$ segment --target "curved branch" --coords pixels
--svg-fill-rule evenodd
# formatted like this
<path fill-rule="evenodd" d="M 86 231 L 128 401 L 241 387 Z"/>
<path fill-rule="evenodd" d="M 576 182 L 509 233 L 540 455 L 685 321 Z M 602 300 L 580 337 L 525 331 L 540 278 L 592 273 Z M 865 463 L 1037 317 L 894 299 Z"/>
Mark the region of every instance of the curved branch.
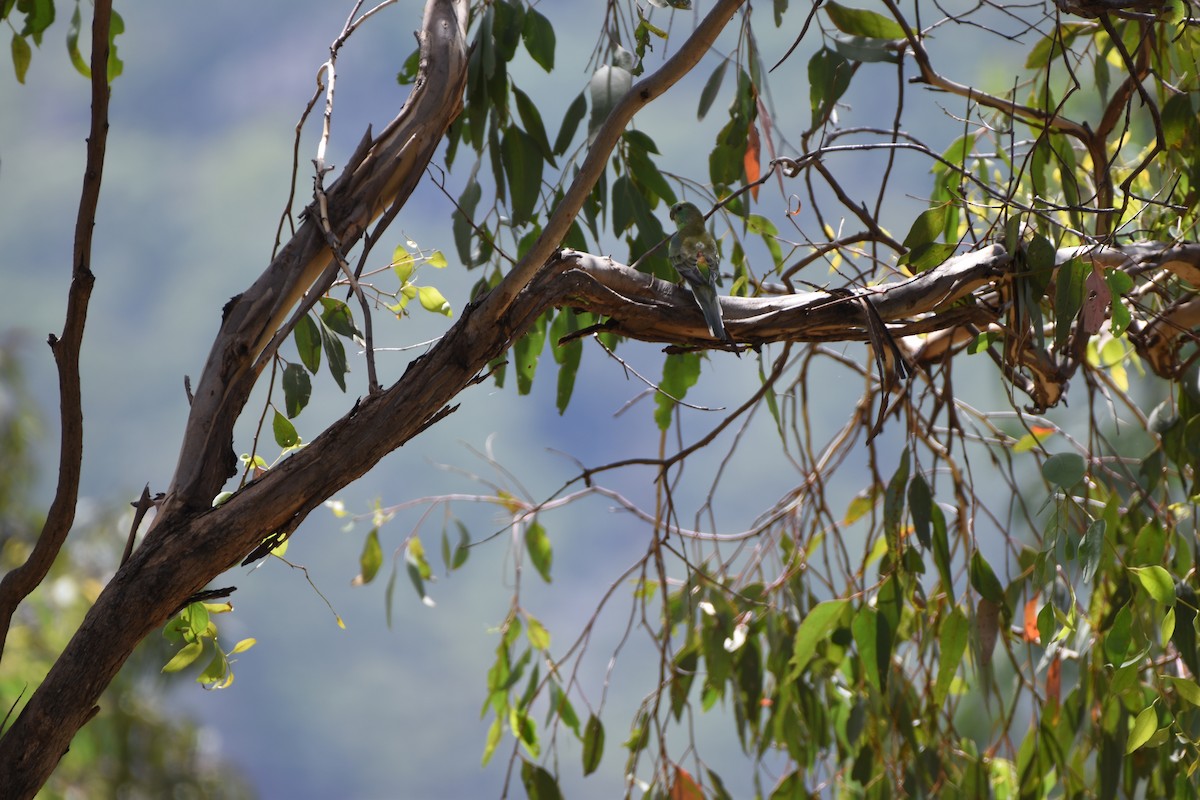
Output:
<path fill-rule="evenodd" d="M 113 0 L 96 0 L 92 25 L 91 78 L 92 108 L 83 183 L 75 230 L 71 282 L 62 337 L 49 336 L 49 343 L 56 362 L 60 387 L 60 418 L 61 432 L 58 481 L 55 495 L 36 543 L 25 562 L 7 573 L 0 582 L 0 658 L 3 652 L 12 617 L 17 607 L 44 579 L 63 545 L 74 521 L 79 489 L 83 448 L 83 424 L 79 359 L 90 299 L 95 278 L 91 270 L 93 232 L 102 180 L 107 138 L 110 89 L 108 82 L 109 38 Z"/>

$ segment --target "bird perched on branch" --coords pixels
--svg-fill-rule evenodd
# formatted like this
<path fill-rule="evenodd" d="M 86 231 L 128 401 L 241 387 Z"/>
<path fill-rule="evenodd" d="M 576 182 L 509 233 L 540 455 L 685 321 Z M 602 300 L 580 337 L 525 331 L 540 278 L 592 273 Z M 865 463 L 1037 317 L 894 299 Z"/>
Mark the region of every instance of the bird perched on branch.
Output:
<path fill-rule="evenodd" d="M 671 207 L 670 216 L 679 228 L 670 241 L 668 254 L 670 262 L 679 275 L 683 278 L 702 312 L 711 335 L 716 339 L 733 343 L 724 326 L 716 287 L 720 285 L 719 257 L 715 240 L 706 228 L 703 213 L 693 203 L 681 202 Z"/>

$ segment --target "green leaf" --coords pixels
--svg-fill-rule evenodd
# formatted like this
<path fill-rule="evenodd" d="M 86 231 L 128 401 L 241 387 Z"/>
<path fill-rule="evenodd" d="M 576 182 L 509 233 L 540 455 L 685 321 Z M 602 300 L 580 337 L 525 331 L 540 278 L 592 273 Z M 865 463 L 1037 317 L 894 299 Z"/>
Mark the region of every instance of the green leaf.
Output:
<path fill-rule="evenodd" d="M 376 576 L 383 562 L 383 554 L 377 528 L 373 528 L 366 537 L 360 557 L 360 575 L 362 584 L 370 583 Z"/>
<path fill-rule="evenodd" d="M 561 416 L 570 402 L 583 350 L 583 342 L 578 338 L 563 344 L 558 344 L 562 338 L 578 329 L 577 316 L 571 308 L 560 309 L 551 326 L 551 351 L 559 367 L 557 382 L 556 407 Z"/>
<path fill-rule="evenodd" d="M 910 455 L 909 450 L 905 449 L 901 456 L 899 465 L 889 482 L 884 494 L 883 525 L 891 552 L 899 558 L 900 526 L 904 510 L 904 499 L 910 471 Z"/>
<path fill-rule="evenodd" d="M 831 21 L 842 32 L 853 35 L 879 39 L 905 39 L 904 30 L 897 22 L 874 11 L 845 7 L 831 0 L 823 5 Z"/>
<path fill-rule="evenodd" d="M 908 499 L 910 512 L 916 537 L 924 548 L 929 549 L 931 545 L 932 495 L 930 488 L 923 475 L 918 472 L 912 479 L 908 487 Z"/>
<path fill-rule="evenodd" d="M 208 610 L 204 603 L 200 602 L 191 602 L 182 613 L 186 619 L 190 632 L 196 637 L 202 637 L 206 635 L 210 624 L 210 615 Z"/>
<path fill-rule="evenodd" d="M 1103 545 L 1106 528 L 1106 522 L 1102 519 L 1097 519 L 1090 523 L 1080 543 L 1078 554 L 1082 567 L 1081 577 L 1085 584 L 1090 583 L 1098 568 L 1103 551 Z"/>
<path fill-rule="evenodd" d="M 944 513 L 938 504 L 932 504 L 931 509 L 932 539 L 932 548 L 934 559 L 938 572 L 942 590 L 946 592 L 951 602 L 955 599 L 951 566 L 951 560 L 947 529 Z"/>
<path fill-rule="evenodd" d="M 977 549 L 972 555 L 969 568 L 970 582 L 972 586 L 979 594 L 983 598 L 999 606 L 1004 604 L 1003 588 L 991 567 Z"/>
<path fill-rule="evenodd" d="M 529 800 L 562 800 L 562 794 L 554 777 L 543 768 L 531 762 L 522 760 L 521 779 Z"/>
<path fill-rule="evenodd" d="M 524 395 L 530 392 L 540 356 L 545 344 L 546 332 L 546 318 L 544 314 L 528 331 L 526 335 L 517 340 L 513 348 L 513 353 L 519 394 Z"/>
<path fill-rule="evenodd" d="M 810 88 L 810 101 L 812 112 L 812 123 L 814 127 L 822 122 L 849 86 L 853 73 L 852 63 L 835 51 L 824 47 L 812 56 L 808 64 L 808 73 Z"/>
<path fill-rule="evenodd" d="M 1074 258 L 1060 266 L 1057 275 L 1056 292 L 1054 302 L 1055 318 L 1055 342 L 1057 347 L 1063 347 L 1068 339 L 1072 323 L 1082 306 L 1085 293 L 1085 282 L 1089 269 L 1080 259 Z"/>
<path fill-rule="evenodd" d="M 458 200 L 458 207 L 452 214 L 452 229 L 457 251 L 462 262 L 468 266 L 472 266 L 478 263 L 473 257 L 471 242 L 475 232 L 471 224 L 478 203 L 482 196 L 482 188 L 473 175 L 466 185 Z"/>
<path fill-rule="evenodd" d="M 1176 626 L 1176 617 L 1174 607 L 1168 607 L 1160 624 L 1160 642 L 1167 642 L 1171 640 Z"/>
<path fill-rule="evenodd" d="M 822 602 L 813 607 L 801 622 L 796 633 L 792 656 L 789 662 L 789 679 L 793 679 L 801 673 L 815 654 L 818 645 L 827 638 L 837 625 L 849 603 L 848 599 L 837 599 Z"/>
<path fill-rule="evenodd" d="M 502 719 L 498 715 L 489 728 L 485 742 L 485 747 L 482 755 L 481 766 L 487 765 L 502 737 L 503 729 Z"/>
<path fill-rule="evenodd" d="M 177 672 L 185 668 L 195 661 L 203 652 L 204 645 L 202 640 L 198 640 L 187 644 L 172 657 L 164 666 L 161 671 L 164 673 L 172 673 Z"/>
<path fill-rule="evenodd" d="M 708 112 L 718 93 L 728 66 L 728 61 L 723 59 L 709 77 L 701 91 L 697 115 L 698 119 L 702 120 Z"/>
<path fill-rule="evenodd" d="M 401 85 L 411 85 L 415 80 L 419 71 L 420 57 L 420 51 L 419 47 L 412 51 L 403 63 L 401 69 L 397 75 L 397 82 Z"/>
<path fill-rule="evenodd" d="M 1053 244 L 1040 234 L 1033 237 L 1026 247 L 1026 262 L 1030 272 L 1030 279 L 1033 283 L 1036 292 L 1039 296 L 1044 293 L 1052 279 L 1057 253 Z"/>
<path fill-rule="evenodd" d="M 288 364 L 283 371 L 282 380 L 286 413 L 289 418 L 295 418 L 308 403 L 311 396 L 311 380 L 304 367 L 298 364 Z"/>
<path fill-rule="evenodd" d="M 293 339 L 302 363 L 311 373 L 316 374 L 319 369 L 321 354 L 321 341 L 320 332 L 317 324 L 312 317 L 306 314 L 299 319 L 293 333 Z"/>
<path fill-rule="evenodd" d="M 599 717 L 592 713 L 585 726 L 583 748 L 583 775 L 587 776 L 596 771 L 600 764 L 603 755 L 605 735 L 604 729 Z"/>
<path fill-rule="evenodd" d="M 923 272 L 945 263 L 957 251 L 957 245 L 952 243 L 942 243 L 935 242 L 919 245 L 903 255 L 901 259 L 914 274 Z"/>
<path fill-rule="evenodd" d="M 1139 749 L 1149 741 L 1157 729 L 1157 717 L 1156 706 L 1158 701 L 1157 697 L 1151 704 L 1140 712 L 1134 721 L 1126 744 L 1125 752 L 1126 756 Z"/>
<path fill-rule="evenodd" d="M 66 39 L 68 52 L 71 62 L 77 71 L 86 78 L 90 78 L 90 68 L 79 49 L 78 43 L 82 25 L 80 7 L 77 2 L 70 21 Z"/>
<path fill-rule="evenodd" d="M 17 79 L 19 83 L 24 84 L 26 75 L 32 59 L 32 49 L 24 37 L 14 32 L 11 44 L 11 50 L 15 73 Z"/>
<path fill-rule="evenodd" d="M 323 309 L 320 315 L 322 321 L 330 330 L 339 335 L 349 338 L 362 338 L 362 335 L 354 324 L 352 312 L 346 303 L 332 298 L 323 297 L 319 299 Z"/>
<path fill-rule="evenodd" d="M 573 731 L 577 738 L 582 739 L 580 732 L 579 719 L 569 699 L 556 681 L 551 681 L 551 693 L 550 714 L 547 721 L 556 713 L 566 726 Z"/>
<path fill-rule="evenodd" d="M 526 615 L 526 635 L 532 647 L 539 651 L 548 651 L 551 645 L 551 635 L 542 624 L 539 620 L 530 615 Z"/>
<path fill-rule="evenodd" d="M 424 581 L 432 578 L 432 569 L 425 556 L 423 545 L 419 537 L 415 535 L 408 540 L 405 550 L 405 561 L 406 571 L 411 582 L 424 604 L 433 607 L 434 603 L 424 589 Z"/>
<path fill-rule="evenodd" d="M 940 707 L 944 704 L 960 664 L 968 641 L 969 623 L 963 611 L 956 604 L 942 622 L 938 638 L 938 643 L 940 648 L 938 673 L 934 690 L 934 705 Z"/>
<path fill-rule="evenodd" d="M 523 26 L 524 7 L 520 4 L 511 2 L 497 2 L 492 4 L 496 11 L 496 19 L 493 28 L 493 35 L 496 47 L 496 55 L 503 62 L 511 61 L 514 57 L 522 36 Z"/>
<path fill-rule="evenodd" d="M 272 428 L 275 441 L 282 448 L 290 448 L 296 446 L 299 442 L 299 437 L 295 428 L 289 420 L 276 409 L 273 418 Z"/>
<path fill-rule="evenodd" d="M 554 152 L 550 145 L 540 113 L 531 99 L 523 92 L 514 85 L 512 89 L 516 107 L 524 128 L 541 149 L 543 158 L 554 167 Z"/>
<path fill-rule="evenodd" d="M 109 37 L 109 56 L 107 64 L 107 81 L 111 84 L 123 71 L 123 61 L 119 58 L 116 43 L 116 37 L 125 31 L 123 19 L 115 10 L 111 14 Z"/>
<path fill-rule="evenodd" d="M 554 64 L 556 37 L 553 27 L 547 18 L 532 8 L 528 8 L 525 15 L 522 32 L 522 36 L 526 49 L 534 60 L 547 72 L 552 72 Z"/>
<path fill-rule="evenodd" d="M 629 175 L 620 175 L 613 183 L 611 209 L 614 233 L 620 235 L 633 225 L 634 218 L 634 208 L 640 202 L 644 202 L 633 183 Z"/>
<path fill-rule="evenodd" d="M 868 684 L 877 692 L 882 689 L 884 679 L 881 674 L 879 639 L 879 615 L 876 609 L 863 605 L 854 616 L 851 626 L 852 635 L 859 653 L 864 675 Z"/>
<path fill-rule="evenodd" d="M 908 265 L 912 273 L 919 273 L 943 263 L 957 248 L 957 244 L 936 242 L 944 234 L 949 204 L 940 204 L 921 213 L 914 222 L 904 241 L 904 246 L 909 250 L 898 259 L 898 265 Z"/>
<path fill-rule="evenodd" d="M 456 524 L 459 530 L 459 541 L 454 551 L 450 564 L 450 570 L 456 570 L 465 564 L 469 556 L 470 539 L 468 531 L 465 525 L 460 521 L 456 520 Z"/>
<path fill-rule="evenodd" d="M 1176 600 L 1176 594 L 1173 580 L 1167 570 L 1160 566 L 1149 566 L 1147 567 L 1129 567 L 1128 570 L 1134 574 L 1140 584 L 1155 601 L 1167 605 L 1174 605 Z"/>
<path fill-rule="evenodd" d="M 345 375 L 350 371 L 347 361 L 344 347 L 340 339 L 332 333 L 323 321 L 320 326 L 322 345 L 325 353 L 328 369 L 343 392 L 346 391 Z"/>
<path fill-rule="evenodd" d="M 1086 462 L 1081 456 L 1075 453 L 1058 453 L 1050 456 L 1044 463 L 1041 470 L 1043 477 L 1052 484 L 1064 489 L 1068 489 L 1081 481 L 1086 473 Z"/>
<path fill-rule="evenodd" d="M 1200 112 L 1200 94 L 1191 92 L 1176 94 L 1169 98 L 1162 108 L 1161 117 L 1165 143 L 1170 148 L 1181 148 L 1193 141 L 1195 121 Z"/>
<path fill-rule="evenodd" d="M 665 360 L 663 377 L 659 387 L 661 391 L 656 394 L 655 420 L 660 430 L 666 430 L 670 427 L 672 415 L 677 400 L 682 400 L 690 387 L 697 383 L 700 373 L 700 356 L 695 353 L 679 353 L 668 355 Z"/>
<path fill-rule="evenodd" d="M 1174 689 L 1181 698 L 1193 706 L 1200 707 L 1200 685 L 1194 679 L 1182 678 L 1170 676 L 1164 676 L 1164 678 Z"/>
<path fill-rule="evenodd" d="M 1103 642 L 1105 656 L 1110 664 L 1119 666 L 1124 662 L 1132 639 L 1132 614 L 1128 605 L 1123 605 L 1113 619 L 1113 623 L 1105 633 Z"/>
<path fill-rule="evenodd" d="M 554 144 L 553 152 L 556 156 L 564 154 L 572 141 L 580 123 L 586 114 L 587 106 L 585 95 L 581 92 L 568 107 L 564 117 Z"/>
<path fill-rule="evenodd" d="M 225 688 L 233 682 L 233 676 L 229 666 L 228 659 L 219 647 L 214 647 L 214 655 L 200 675 L 196 678 L 196 682 L 203 684 L 213 684 L 210 688 L 218 689 Z"/>
<path fill-rule="evenodd" d="M 551 583 L 552 546 L 543 527 L 536 520 L 530 524 L 525 533 L 525 544 L 532 563 L 539 574 L 546 583 Z"/>
<path fill-rule="evenodd" d="M 646 188 L 669 205 L 673 205 L 677 201 L 677 197 L 665 178 L 643 148 L 630 146 L 627 151 L 627 162 L 629 173 L 637 184 Z M 614 208 L 614 219 L 616 213 Z M 614 182 L 614 192 L 616 186 Z M 622 180 L 624 176 L 617 181 Z"/>
<path fill-rule="evenodd" d="M 525 224 L 531 219 L 541 191 L 544 162 L 540 147 L 535 139 L 523 130 L 511 125 L 504 133 L 501 145 L 501 156 L 511 195 L 511 222 L 514 227 Z"/>

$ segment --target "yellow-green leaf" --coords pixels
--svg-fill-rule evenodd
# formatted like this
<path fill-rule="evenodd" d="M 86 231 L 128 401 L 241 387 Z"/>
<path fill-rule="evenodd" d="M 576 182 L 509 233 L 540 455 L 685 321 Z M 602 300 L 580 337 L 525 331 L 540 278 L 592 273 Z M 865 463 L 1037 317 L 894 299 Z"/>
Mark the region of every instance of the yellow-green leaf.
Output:
<path fill-rule="evenodd" d="M 1133 573 L 1141 585 L 1155 601 L 1168 605 L 1174 605 L 1176 598 L 1174 584 L 1169 573 L 1163 568 L 1159 566 L 1150 566 L 1148 567 L 1130 567 L 1129 571 Z"/>
<path fill-rule="evenodd" d="M 812 608 L 801 623 L 796 634 L 793 653 L 790 663 L 790 675 L 796 676 L 800 674 L 814 655 L 817 647 L 833 630 L 849 603 L 848 599 L 836 599 L 822 602 Z"/>
<path fill-rule="evenodd" d="M 422 286 L 417 289 L 420 304 L 428 311 L 442 314 L 448 317 L 452 316 L 453 312 L 448 302 L 437 288 L 430 286 Z"/>
<path fill-rule="evenodd" d="M 1130 731 L 1125 753 L 1127 755 L 1139 749 L 1149 741 L 1157 729 L 1157 714 L 1155 708 L 1157 699 L 1151 705 L 1141 711 L 1136 718 Z"/>
<path fill-rule="evenodd" d="M 1200 707 L 1200 685 L 1195 680 L 1191 679 L 1168 676 L 1164 678 L 1175 690 L 1178 695 L 1185 701 L 1194 706 Z"/>
<path fill-rule="evenodd" d="M 551 642 L 551 638 L 550 634 L 542 624 L 534 617 L 527 615 L 526 634 L 530 643 L 536 650 L 545 651 L 549 649 Z"/>
<path fill-rule="evenodd" d="M 368 583 L 374 579 L 383 562 L 383 555 L 377 529 L 372 528 L 365 541 L 360 557 L 361 583 Z"/>
<path fill-rule="evenodd" d="M 201 654 L 203 650 L 203 641 L 195 641 L 186 645 L 172 657 L 162 669 L 162 673 L 171 673 L 179 671 L 183 669 L 195 661 Z"/>

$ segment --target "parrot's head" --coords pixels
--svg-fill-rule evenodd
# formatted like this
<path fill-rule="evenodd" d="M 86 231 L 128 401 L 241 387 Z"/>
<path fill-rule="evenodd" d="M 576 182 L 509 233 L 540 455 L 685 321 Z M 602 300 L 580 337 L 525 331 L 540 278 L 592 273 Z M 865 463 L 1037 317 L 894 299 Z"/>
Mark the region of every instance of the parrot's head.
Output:
<path fill-rule="evenodd" d="M 670 214 L 671 219 L 681 228 L 689 225 L 698 224 L 703 225 L 704 218 L 703 214 L 698 207 L 689 202 L 680 202 L 671 207 Z"/>

